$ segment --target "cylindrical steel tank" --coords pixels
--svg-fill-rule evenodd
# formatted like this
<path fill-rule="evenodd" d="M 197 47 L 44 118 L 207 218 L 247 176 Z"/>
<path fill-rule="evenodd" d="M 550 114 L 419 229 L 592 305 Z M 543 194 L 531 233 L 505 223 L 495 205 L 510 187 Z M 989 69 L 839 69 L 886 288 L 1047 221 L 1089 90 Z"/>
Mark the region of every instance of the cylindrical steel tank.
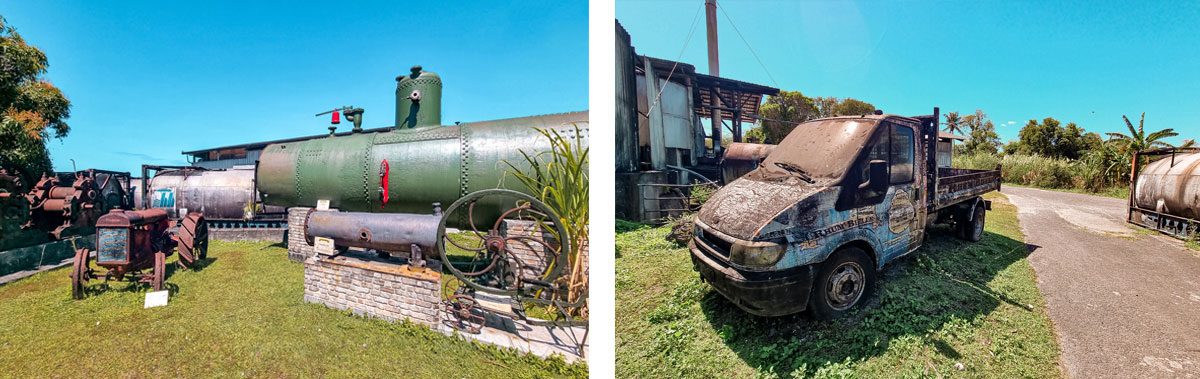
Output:
<path fill-rule="evenodd" d="M 309 212 L 305 225 L 306 238 L 321 237 L 331 238 L 337 246 L 359 247 L 391 252 L 398 251 L 411 251 L 411 245 L 417 245 L 427 254 L 432 254 L 435 248 L 441 215 L 427 214 L 381 214 L 354 212 L 320 211 Z"/>
<path fill-rule="evenodd" d="M 1200 153 L 1168 155 L 1147 165 L 1139 172 L 1135 186 L 1134 199 L 1137 207 L 1193 219 L 1200 218 Z"/>
<path fill-rule="evenodd" d="M 246 165 L 222 170 L 202 170 L 188 169 L 166 170 L 147 180 L 151 207 L 166 209 L 172 220 L 187 215 L 182 211 L 195 212 L 202 212 L 207 220 L 250 221 L 261 215 L 276 215 L 282 218 L 286 211 L 283 207 L 264 206 L 259 210 L 255 205 L 260 201 L 255 191 L 255 167 Z"/>
<path fill-rule="evenodd" d="M 428 214 L 436 202 L 446 206 L 469 193 L 483 189 L 506 188 L 525 193 L 529 192 L 517 178 L 506 178 L 510 163 L 522 170 L 529 169 L 524 153 L 534 156 L 551 149 L 550 140 L 536 129 L 551 130 L 574 142 L 578 138 L 586 149 L 589 116 L 587 111 L 479 122 L 448 126 L 440 126 L 441 79 L 436 74 L 422 71 L 420 66 L 413 66 L 410 75 L 397 77 L 396 128 L 385 132 L 352 134 L 268 145 L 260 154 L 256 179 L 265 204 L 286 207 L 298 206 L 315 207 L 319 200 L 328 200 L 330 207 L 341 211 Z M 477 222 L 488 223 L 487 216 L 495 216 L 516 204 L 502 204 L 500 200 L 489 200 L 476 205 Z M 466 222 L 455 220 L 451 225 L 460 226 Z"/>
<path fill-rule="evenodd" d="M 430 211 L 432 203 L 438 202 L 445 206 L 473 191 L 500 187 L 528 193 L 524 185 L 514 178 L 505 178 L 509 162 L 523 168 L 528 167 L 521 151 L 531 154 L 550 150 L 549 140 L 534 128 L 551 129 L 572 140 L 576 139 L 575 126 L 579 127 L 583 147 L 587 146 L 588 111 L 415 129 L 336 136 L 298 142 L 269 145 L 260 156 L 257 179 L 265 204 L 287 207 L 296 206 L 315 207 L 318 200 L 329 200 L 331 208 L 348 211 L 424 214 Z M 387 161 L 386 185 L 389 201 L 382 204 L 381 168 Z"/>
<path fill-rule="evenodd" d="M 769 144 L 741 143 L 730 143 L 726 150 L 721 163 L 722 182 L 728 183 L 758 168 L 761 162 L 774 150 L 777 145 Z"/>

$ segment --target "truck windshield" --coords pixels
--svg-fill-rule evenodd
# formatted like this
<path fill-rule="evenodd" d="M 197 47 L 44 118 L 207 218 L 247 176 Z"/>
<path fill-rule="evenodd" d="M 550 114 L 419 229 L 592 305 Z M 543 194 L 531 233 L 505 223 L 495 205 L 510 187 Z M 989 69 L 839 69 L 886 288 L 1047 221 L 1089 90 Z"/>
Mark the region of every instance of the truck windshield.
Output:
<path fill-rule="evenodd" d="M 844 118 L 808 122 L 798 125 L 763 162 L 756 175 L 747 175 L 763 177 L 799 176 L 806 181 L 822 178 L 833 179 L 841 178 L 858 153 L 868 141 L 880 120 L 863 118 Z"/>

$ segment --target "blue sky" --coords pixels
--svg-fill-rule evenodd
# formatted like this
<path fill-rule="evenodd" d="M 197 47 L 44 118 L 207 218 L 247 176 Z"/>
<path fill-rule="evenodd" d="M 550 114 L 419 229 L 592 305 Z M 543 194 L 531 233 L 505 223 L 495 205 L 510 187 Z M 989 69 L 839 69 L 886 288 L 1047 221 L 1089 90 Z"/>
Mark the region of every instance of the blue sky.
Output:
<path fill-rule="evenodd" d="M 1185 138 L 1200 138 L 1200 2 L 1142 2 L 942 1 L 856 2 L 814 1 L 726 1 L 717 9 L 721 76 L 802 92 L 808 96 L 854 97 L 874 104 L 886 112 L 906 115 L 929 114 L 934 106 L 966 114 L 980 108 L 990 115 L 1004 141 L 1016 139 L 1020 128 L 1029 120 L 1053 117 L 1063 122 L 1075 122 L 1090 132 L 1128 132 L 1120 116 L 1128 115 L 1136 126 L 1139 115 L 1145 111 L 1147 131 L 1171 127 L 1182 135 L 1168 140 L 1174 144 Z M 707 73 L 703 0 L 679 1 L 616 1 L 616 17 L 631 35 L 637 53 L 672 60 L 679 58 Z M 767 69 L 761 67 L 729 21 L 733 21 Z M 685 41 L 698 9 L 697 29 L 684 51 Z"/>
<path fill-rule="evenodd" d="M 8 1 L 0 5 L 0 13 L 30 43 L 46 52 L 50 65 L 46 77 L 63 91 L 73 103 L 69 137 L 48 143 L 56 170 L 70 170 L 72 157 L 79 167 L 139 171 L 141 164 L 185 164 L 181 151 L 258 141 L 326 133 L 329 119 L 312 115 L 347 104 L 365 108 L 364 128 L 394 125 L 394 78 L 418 63 L 444 80 L 443 123 L 477 121 L 588 109 L 588 12 L 586 2 L 449 2 L 328 2 L 193 2 Z"/>

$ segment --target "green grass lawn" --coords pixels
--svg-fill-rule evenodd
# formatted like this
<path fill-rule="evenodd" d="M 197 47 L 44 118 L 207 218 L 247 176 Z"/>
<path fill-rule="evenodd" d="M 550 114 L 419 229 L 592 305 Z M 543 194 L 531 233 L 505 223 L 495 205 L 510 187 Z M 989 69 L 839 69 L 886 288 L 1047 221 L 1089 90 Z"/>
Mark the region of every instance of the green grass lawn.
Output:
<path fill-rule="evenodd" d="M 1035 272 L 1026 260 L 1027 253 L 1014 208 L 1002 195 L 993 193 L 994 209 L 988 215 L 984 240 L 973 244 L 954 238 L 947 227 L 932 228 L 925 247 L 885 267 L 876 290 L 864 309 L 842 319 L 824 322 L 814 320 L 806 314 L 772 318 L 757 317 L 745 313 L 702 282 L 692 268 L 687 249 L 663 240 L 670 227 L 640 228 L 618 222 L 616 273 L 617 318 L 616 323 L 617 377 L 776 377 L 799 376 L 844 377 L 1059 377 L 1058 348 L 1050 319 L 1044 312 L 1044 299 L 1036 287 Z"/>
<path fill-rule="evenodd" d="M 285 248 L 264 243 L 212 243 L 206 265 L 199 271 L 174 270 L 166 280 L 171 293 L 169 306 L 143 310 L 145 286 L 113 282 L 106 291 L 96 284 L 87 299 L 77 301 L 70 298 L 68 268 L 49 271 L 0 287 L 0 376 L 202 377 L 220 376 L 319 377 L 546 377 L 587 376 L 586 364 L 567 365 L 559 359 L 549 360 L 443 335 L 423 326 L 364 318 L 303 301 L 303 265 L 287 261 Z"/>

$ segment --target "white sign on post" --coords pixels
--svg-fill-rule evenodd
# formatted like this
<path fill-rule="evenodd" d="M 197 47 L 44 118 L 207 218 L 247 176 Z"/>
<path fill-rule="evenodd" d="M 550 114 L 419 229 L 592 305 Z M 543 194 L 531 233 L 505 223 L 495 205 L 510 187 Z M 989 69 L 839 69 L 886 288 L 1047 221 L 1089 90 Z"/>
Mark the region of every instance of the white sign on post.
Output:
<path fill-rule="evenodd" d="M 145 301 L 144 309 L 147 308 L 162 306 L 166 306 L 168 302 L 168 290 L 161 290 L 163 291 L 150 292 L 146 294 Z"/>

